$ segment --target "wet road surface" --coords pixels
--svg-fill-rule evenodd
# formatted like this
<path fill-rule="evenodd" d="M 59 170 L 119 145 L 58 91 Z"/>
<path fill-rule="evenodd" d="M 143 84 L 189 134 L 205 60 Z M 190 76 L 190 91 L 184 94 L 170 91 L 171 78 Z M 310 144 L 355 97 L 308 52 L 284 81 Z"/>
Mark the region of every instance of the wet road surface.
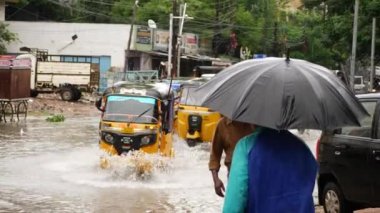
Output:
<path fill-rule="evenodd" d="M 119 172 L 99 169 L 99 157 L 103 155 L 98 149 L 98 117 L 68 119 L 60 123 L 50 123 L 41 118 L 35 117 L 19 123 L 0 123 L 0 212 L 219 212 L 222 204 L 222 199 L 214 195 L 211 177 L 207 168 L 208 154 L 208 145 L 189 148 L 183 141 L 175 140 L 176 157 L 169 162 L 171 168 L 167 171 L 155 172 L 149 180 L 135 180 L 132 175 L 119 175 L 125 173 L 125 167 L 119 167 Z M 222 178 L 226 176 L 224 168 L 221 172 Z"/>
<path fill-rule="evenodd" d="M 205 212 L 209 213 L 220 212 L 223 200 L 214 194 L 212 180 L 208 170 L 209 144 L 190 148 L 183 141 L 176 139 L 175 143 L 176 157 L 167 162 L 169 169 L 163 171 L 155 171 L 149 179 L 145 180 L 136 179 L 125 166 L 120 165 L 112 170 L 103 170 L 99 168 L 99 159 L 103 154 L 98 148 L 98 117 L 69 118 L 60 123 L 50 123 L 39 117 L 31 117 L 25 121 L 17 123 L 0 123 L 0 212 Z M 310 142 L 311 150 L 315 149 L 315 142 L 318 137 L 318 133 L 307 133 L 302 136 Z M 226 182 L 226 171 L 223 166 L 220 173 L 222 180 Z"/>

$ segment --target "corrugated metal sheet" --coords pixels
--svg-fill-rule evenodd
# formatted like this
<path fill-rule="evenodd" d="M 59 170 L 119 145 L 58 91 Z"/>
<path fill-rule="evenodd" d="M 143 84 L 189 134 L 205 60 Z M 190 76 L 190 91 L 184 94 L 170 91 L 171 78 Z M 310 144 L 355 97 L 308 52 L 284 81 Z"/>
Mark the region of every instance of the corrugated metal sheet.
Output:
<path fill-rule="evenodd" d="M 60 75 L 42 74 L 38 74 L 37 77 L 37 82 L 40 83 L 54 83 L 52 84 L 58 87 L 61 84 L 68 83 L 78 85 L 88 85 L 90 82 L 90 76 L 78 75 Z"/>
<path fill-rule="evenodd" d="M 91 64 L 89 63 L 76 63 L 56 62 L 38 62 L 37 73 L 62 74 L 68 74 L 66 75 L 75 74 L 83 74 L 90 75 L 91 69 Z"/>

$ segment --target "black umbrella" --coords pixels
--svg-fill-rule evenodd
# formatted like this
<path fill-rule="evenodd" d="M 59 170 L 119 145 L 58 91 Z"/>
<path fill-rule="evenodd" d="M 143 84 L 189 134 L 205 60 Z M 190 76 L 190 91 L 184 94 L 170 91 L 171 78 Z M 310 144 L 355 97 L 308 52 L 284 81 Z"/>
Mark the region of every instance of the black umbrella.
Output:
<path fill-rule="evenodd" d="M 303 60 L 278 58 L 266 58 L 247 60 L 236 64 L 225 69 L 199 88 L 197 92 L 201 105 L 211 108 L 234 120 L 255 124 L 275 129 L 332 129 L 345 126 L 360 126 L 360 120 L 368 114 L 350 89 L 345 86 L 331 71 L 323 67 Z"/>

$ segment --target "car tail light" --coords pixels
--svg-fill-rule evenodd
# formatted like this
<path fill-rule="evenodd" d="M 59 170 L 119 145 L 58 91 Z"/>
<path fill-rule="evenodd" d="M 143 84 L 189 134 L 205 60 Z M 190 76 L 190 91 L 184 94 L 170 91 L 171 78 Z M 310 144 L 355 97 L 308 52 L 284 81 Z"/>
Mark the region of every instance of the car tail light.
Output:
<path fill-rule="evenodd" d="M 321 138 L 320 136 L 317 141 L 316 148 L 316 158 L 318 161 L 319 151 L 319 150 Z"/>

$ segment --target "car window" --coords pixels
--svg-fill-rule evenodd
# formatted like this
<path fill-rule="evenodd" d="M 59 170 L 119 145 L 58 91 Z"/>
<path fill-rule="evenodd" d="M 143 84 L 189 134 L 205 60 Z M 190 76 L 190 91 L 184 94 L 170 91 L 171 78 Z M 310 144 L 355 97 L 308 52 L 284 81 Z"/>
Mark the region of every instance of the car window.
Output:
<path fill-rule="evenodd" d="M 348 135 L 362 137 L 371 137 L 372 123 L 373 117 L 375 110 L 377 101 L 362 101 L 361 103 L 370 115 L 369 117 L 365 117 L 361 122 L 362 126 L 360 127 L 346 127 L 342 128 L 342 130 L 340 134 L 344 135 Z"/>

